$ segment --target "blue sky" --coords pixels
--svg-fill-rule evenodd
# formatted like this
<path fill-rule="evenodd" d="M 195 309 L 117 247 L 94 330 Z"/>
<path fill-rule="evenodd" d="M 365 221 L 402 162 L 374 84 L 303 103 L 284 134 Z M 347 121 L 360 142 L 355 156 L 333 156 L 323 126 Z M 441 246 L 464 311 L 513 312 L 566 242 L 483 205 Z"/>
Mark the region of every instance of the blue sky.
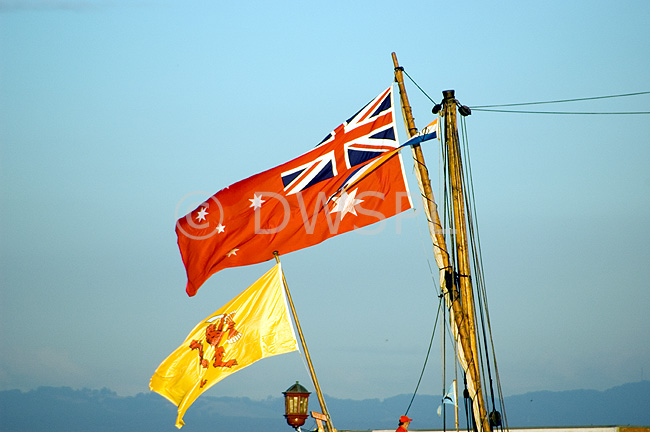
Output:
<path fill-rule="evenodd" d="M 113 389 L 123 396 L 148 391 L 148 380 L 159 363 L 181 343 L 193 326 L 255 281 L 272 263 L 222 271 L 211 278 L 192 299 L 185 295 L 185 275 L 174 233 L 177 207 L 192 193 L 207 196 L 232 183 L 300 155 L 393 82 L 391 51 L 429 96 L 439 101 L 442 90 L 454 88 L 459 100 L 468 106 L 600 96 L 650 90 L 650 3 L 645 1 L 477 2 L 305 2 L 107 1 L 0 1 L 0 316 L 0 389 L 29 389 L 44 385 Z M 467 120 L 486 281 L 502 386 L 506 395 L 538 390 L 601 389 L 650 377 L 650 292 L 648 284 L 650 251 L 650 122 L 648 116 L 563 116 L 475 112 Z M 429 267 L 434 265 L 418 196 L 413 197 L 417 210 L 398 221 L 393 218 L 380 233 L 351 232 L 282 259 L 323 392 L 341 398 L 381 398 L 413 392 L 426 351 L 438 301 Z M 278 395 L 297 380 L 312 388 L 301 356 L 293 353 L 262 361 L 212 387 L 208 394 L 261 398 Z M 548 106 L 539 109 L 587 111 L 649 111 L 650 95 Z M 432 120 L 430 101 L 407 80 L 407 87 L 419 128 Z M 420 390 L 430 395 L 440 392 L 440 357 L 434 354 Z M 439 158 L 435 142 L 424 151 L 437 190 Z M 417 188 L 411 168 L 407 169 L 412 191 Z"/>

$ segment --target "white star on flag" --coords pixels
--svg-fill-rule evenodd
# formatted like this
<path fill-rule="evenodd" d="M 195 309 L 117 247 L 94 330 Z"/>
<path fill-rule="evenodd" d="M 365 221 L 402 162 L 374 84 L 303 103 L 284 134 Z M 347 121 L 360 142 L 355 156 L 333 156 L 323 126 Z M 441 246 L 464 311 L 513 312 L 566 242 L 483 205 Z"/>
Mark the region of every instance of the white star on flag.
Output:
<path fill-rule="evenodd" d="M 200 211 L 198 213 L 196 217 L 197 221 L 201 221 L 206 219 L 206 215 L 209 214 L 206 210 L 206 207 L 202 207 Z"/>
<path fill-rule="evenodd" d="M 337 212 L 341 212 L 341 221 L 347 213 L 351 213 L 357 216 L 355 206 L 364 201 L 355 198 L 358 189 L 356 189 L 349 194 L 347 192 L 343 192 L 340 197 L 333 198 L 335 205 L 333 209 L 332 208 L 332 213 Z"/>
<path fill-rule="evenodd" d="M 233 256 L 231 255 L 236 255 L 236 253 L 239 249 L 237 248 L 235 248 L 231 250 L 225 255 L 228 257 Z"/>
<path fill-rule="evenodd" d="M 220 223 L 216 228 L 216 230 L 219 234 L 220 233 L 224 232 L 225 228 L 225 226 Z"/>
<path fill-rule="evenodd" d="M 261 195 L 254 194 L 254 198 L 249 200 L 252 204 L 249 206 L 252 207 L 256 210 L 256 209 L 261 208 L 261 204 L 266 201 L 261 199 Z"/>

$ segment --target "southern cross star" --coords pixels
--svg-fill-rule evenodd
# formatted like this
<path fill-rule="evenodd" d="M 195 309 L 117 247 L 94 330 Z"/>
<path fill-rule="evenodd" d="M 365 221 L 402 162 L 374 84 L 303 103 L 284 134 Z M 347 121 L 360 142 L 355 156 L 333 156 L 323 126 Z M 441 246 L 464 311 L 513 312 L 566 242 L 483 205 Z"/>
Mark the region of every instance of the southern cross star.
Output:
<path fill-rule="evenodd" d="M 196 217 L 197 221 L 201 221 L 206 219 L 206 215 L 209 214 L 206 210 L 206 207 L 202 207 L 200 211 L 198 213 Z"/>
<path fill-rule="evenodd" d="M 347 192 L 343 192 L 340 197 L 333 198 L 335 205 L 333 209 L 332 208 L 332 213 L 337 212 L 341 212 L 341 221 L 347 213 L 351 213 L 357 216 L 355 206 L 364 201 L 355 198 L 358 189 L 356 189 L 349 194 Z"/>
<path fill-rule="evenodd" d="M 254 194 L 254 198 L 248 200 L 252 202 L 251 203 L 250 207 L 253 207 L 254 209 L 255 210 L 259 208 L 261 208 L 262 203 L 266 201 L 264 200 L 262 200 L 261 197 L 262 196 L 260 193 L 259 197 L 257 194 Z"/>

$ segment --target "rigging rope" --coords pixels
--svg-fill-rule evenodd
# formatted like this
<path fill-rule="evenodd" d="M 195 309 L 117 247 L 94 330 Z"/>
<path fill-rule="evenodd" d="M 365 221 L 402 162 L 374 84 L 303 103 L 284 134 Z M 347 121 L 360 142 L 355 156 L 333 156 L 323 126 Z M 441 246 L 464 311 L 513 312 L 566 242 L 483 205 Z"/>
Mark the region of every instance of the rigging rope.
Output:
<path fill-rule="evenodd" d="M 419 86 L 410 76 L 402 67 L 402 72 L 408 77 L 419 90 L 433 103 L 436 104 L 436 102 Z"/>
<path fill-rule="evenodd" d="M 476 286 L 476 290 L 480 313 L 481 325 L 489 383 L 490 393 L 493 410 L 497 409 L 495 401 L 492 376 L 492 369 L 490 365 L 490 354 L 491 354 L 497 383 L 497 389 L 499 397 L 499 409 L 501 413 L 501 417 L 507 429 L 507 421 L 501 388 L 490 321 L 484 275 L 482 270 L 483 266 L 482 256 L 478 226 L 478 219 L 476 211 L 474 189 L 469 152 L 468 138 L 465 117 L 461 117 L 461 131 L 464 157 L 466 161 L 465 166 L 467 166 L 467 174 L 463 176 L 463 181 L 469 186 L 464 189 L 467 206 L 468 229 L 470 238 Z M 491 348 L 491 353 L 487 353 L 490 346 Z M 489 344 L 486 336 L 489 335 Z"/>
<path fill-rule="evenodd" d="M 471 110 L 476 111 L 506 113 L 541 114 L 562 115 L 649 115 L 650 111 L 607 112 L 584 112 L 562 111 L 537 111 L 515 110 L 509 110 L 491 109 L 491 108 L 535 105 L 585 101 L 625 97 L 650 94 L 650 91 L 643 91 L 630 93 L 611 95 L 568 99 L 547 101 L 542 101 L 518 103 L 502 104 L 484 105 L 470 106 Z M 435 105 L 436 103 L 402 67 L 402 71 L 421 92 Z"/>
<path fill-rule="evenodd" d="M 528 102 L 524 103 L 497 104 L 495 105 L 483 105 L 470 107 L 472 110 L 482 108 L 491 108 L 502 107 L 521 106 L 530 105 L 549 104 L 571 102 L 593 100 L 613 98 L 632 96 L 639 95 L 650 94 L 650 91 L 644 91 L 642 92 L 636 92 L 632 93 L 602 96 L 579 98 L 559 100 L 549 101 Z"/>
<path fill-rule="evenodd" d="M 443 297 L 441 295 L 440 297 L 438 309 L 436 316 L 430 341 L 429 347 L 427 353 L 420 376 L 415 389 L 412 397 L 406 410 L 404 415 L 407 415 L 409 411 L 414 400 L 420 385 L 428 360 L 431 350 L 434 338 L 442 302 Z"/>
<path fill-rule="evenodd" d="M 513 110 L 485 109 L 472 107 L 470 108 L 474 111 L 492 112 L 505 113 L 512 113 L 535 114 L 542 114 L 565 115 L 645 115 L 650 114 L 650 111 L 622 112 L 581 112 L 559 111 L 535 111 Z"/>
<path fill-rule="evenodd" d="M 607 112 L 584 112 L 562 111 L 538 111 L 516 110 L 510 110 L 490 109 L 493 108 L 502 107 L 523 106 L 572 102 L 596 100 L 632 96 L 650 94 L 650 91 L 643 91 L 623 94 L 578 98 L 559 100 L 504 104 L 484 105 L 470 106 L 471 110 L 476 111 L 506 113 L 541 114 L 562 115 L 649 115 L 650 111 Z M 436 103 L 415 81 L 403 68 L 402 71 L 425 96 L 435 105 Z"/>

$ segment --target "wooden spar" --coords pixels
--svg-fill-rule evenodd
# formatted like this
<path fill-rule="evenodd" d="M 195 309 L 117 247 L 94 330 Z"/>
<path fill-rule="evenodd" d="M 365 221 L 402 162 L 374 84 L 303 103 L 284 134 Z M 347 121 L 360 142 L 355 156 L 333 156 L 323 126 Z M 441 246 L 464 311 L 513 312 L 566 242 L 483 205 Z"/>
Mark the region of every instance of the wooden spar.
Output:
<path fill-rule="evenodd" d="M 329 432 L 337 432 L 334 428 L 328 411 L 324 401 L 323 395 L 320 388 L 306 343 L 302 331 L 287 283 L 283 271 L 282 273 L 282 279 L 288 301 L 300 339 L 311 376 L 321 408 L 322 414 L 326 417 L 326 421 Z M 276 250 L 274 256 L 278 264 L 280 263 L 279 254 Z"/>
<path fill-rule="evenodd" d="M 465 352 L 470 353 L 467 359 L 470 378 L 474 383 L 479 414 L 479 418 L 475 420 L 482 424 L 484 431 L 490 431 L 491 429 L 483 396 L 478 365 L 478 352 L 474 310 L 474 299 L 470 275 L 471 274 L 469 257 L 463 185 L 463 176 L 462 165 L 456 118 L 456 101 L 453 90 L 443 91 L 444 98 L 442 103 L 444 111 L 445 125 L 445 142 L 447 146 L 450 184 L 452 199 L 453 214 L 456 242 L 456 251 L 458 263 L 458 271 L 463 313 L 466 320 L 470 350 Z"/>
<path fill-rule="evenodd" d="M 469 285 L 471 309 L 463 309 L 461 302 L 453 283 L 452 270 L 440 220 L 430 183 L 429 176 L 420 145 L 412 145 L 415 168 L 429 224 L 430 235 L 434 244 L 434 252 L 440 272 L 440 287 L 445 295 L 447 304 L 450 311 L 450 320 L 459 346 L 458 351 L 459 359 L 469 377 L 468 385 L 472 399 L 473 409 L 479 431 L 487 432 L 491 431 L 482 394 L 478 367 L 475 330 L 470 332 L 469 319 L 473 319 L 473 296 Z M 410 138 L 417 133 L 410 106 L 403 81 L 403 72 L 393 51 L 392 56 L 395 69 L 395 79 L 399 87 L 403 112 L 407 130 Z M 453 109 L 453 133 L 446 130 L 445 137 L 454 136 L 456 145 L 458 144 L 454 104 Z M 469 275 L 469 267 L 459 270 L 460 275 Z M 468 294 L 466 290 L 461 292 L 461 298 Z M 469 284 L 469 277 L 461 277 L 461 282 L 464 278 Z M 466 234 L 464 252 L 467 252 Z M 455 225 L 456 233 L 461 226 Z M 464 218 L 462 228 L 465 229 Z M 445 112 L 452 112 L 451 108 Z M 462 199 L 462 187 L 460 190 Z M 459 212 L 454 211 L 455 216 Z"/>
<path fill-rule="evenodd" d="M 436 255 L 438 267 L 444 269 L 450 268 L 448 254 L 441 224 L 435 200 L 432 189 L 429 174 L 419 142 L 411 146 L 413 155 L 416 175 L 419 183 L 424 206 L 429 225 L 430 234 L 434 243 L 434 248 L 437 248 L 440 253 Z M 395 79 L 399 87 L 402 110 L 405 123 L 409 138 L 413 137 L 418 131 L 415 125 L 410 105 L 404 84 L 402 68 L 399 65 L 396 55 L 393 51 L 392 56 L 395 69 Z"/>

